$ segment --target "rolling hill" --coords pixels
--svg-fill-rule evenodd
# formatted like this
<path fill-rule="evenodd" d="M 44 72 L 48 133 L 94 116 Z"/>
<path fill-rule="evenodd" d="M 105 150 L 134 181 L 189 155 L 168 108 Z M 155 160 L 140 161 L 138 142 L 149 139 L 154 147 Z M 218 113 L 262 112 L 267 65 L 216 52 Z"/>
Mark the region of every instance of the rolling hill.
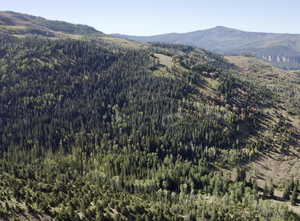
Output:
<path fill-rule="evenodd" d="M 123 39 L 104 34 L 103 32 L 99 31 L 92 27 L 86 25 L 74 24 L 63 21 L 48 20 L 44 18 L 21 13 L 14 12 L 10 11 L 0 11 L 0 34 L 3 35 L 14 36 L 19 38 L 30 37 L 35 37 L 53 39 L 68 39 L 87 40 L 92 41 L 95 43 L 110 45 L 113 49 L 116 45 L 129 48 L 139 48 L 144 46 L 136 42 Z"/>
<path fill-rule="evenodd" d="M 174 33 L 152 36 L 141 36 L 115 35 L 113 36 L 143 42 L 158 42 L 182 44 L 190 45 L 195 47 L 202 48 L 218 53 L 226 55 L 252 55 L 265 60 L 283 68 L 300 68 L 300 35 L 294 34 L 278 34 L 270 33 L 248 32 L 230 28 L 219 26 L 214 28 L 186 33 Z"/>
<path fill-rule="evenodd" d="M 27 34 L 35 35 L 39 35 L 49 37 L 57 37 L 68 34 L 73 35 L 84 35 L 99 34 L 103 33 L 95 29 L 86 25 L 81 25 L 73 24 L 61 21 L 56 21 L 48 20 L 43 18 L 30 15 L 24 14 L 8 11 L 0 11 L 0 31 L 3 33 L 17 35 L 29 35 Z"/>

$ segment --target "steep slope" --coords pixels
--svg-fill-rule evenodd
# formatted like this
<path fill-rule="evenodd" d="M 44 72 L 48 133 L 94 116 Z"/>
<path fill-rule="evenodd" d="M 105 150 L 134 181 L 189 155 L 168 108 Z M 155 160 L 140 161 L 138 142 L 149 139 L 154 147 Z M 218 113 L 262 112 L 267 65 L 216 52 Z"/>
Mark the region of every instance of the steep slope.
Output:
<path fill-rule="evenodd" d="M 279 101 L 277 110 L 269 110 L 270 116 L 276 112 L 281 114 L 286 117 L 286 120 L 299 131 L 300 129 L 300 105 L 299 101 L 300 93 L 300 75 L 299 71 L 289 71 L 280 69 L 272 66 L 253 57 L 231 56 L 226 58 L 227 60 L 233 63 L 237 66 L 242 77 L 254 79 L 259 85 L 270 88 L 275 93 Z M 300 159 L 299 161 L 300 153 L 300 138 L 294 141 L 297 148 L 288 150 L 291 152 L 287 155 L 283 157 L 281 153 L 273 152 L 267 153 L 263 155 L 256 161 L 252 164 L 250 164 L 257 174 L 260 174 L 264 181 L 272 179 L 277 183 L 286 181 L 287 176 L 293 177 L 300 177 Z"/>
<path fill-rule="evenodd" d="M 277 34 L 269 33 L 247 32 L 235 29 L 219 26 L 211 29 L 179 34 L 175 33 L 146 37 L 119 35 L 114 35 L 116 36 L 142 42 L 160 42 L 184 44 L 202 48 L 226 55 L 240 55 L 251 54 L 277 65 L 286 68 L 295 68 L 299 67 L 300 57 L 300 35 L 292 34 Z"/>
<path fill-rule="evenodd" d="M 274 67 L 267 63 L 259 60 L 253 57 L 234 56 L 225 57 L 226 59 L 237 66 L 242 77 L 255 79 L 257 84 L 270 88 L 275 93 L 279 100 L 279 106 L 274 110 L 269 110 L 269 115 L 271 117 L 279 113 L 283 116 L 285 116 L 291 127 L 296 128 L 299 132 L 300 128 L 300 108 L 299 104 L 300 88 L 300 75 L 299 71 L 290 71 L 284 70 Z M 248 166 L 250 173 L 253 173 L 257 180 L 258 185 L 262 188 L 272 182 L 276 183 L 277 188 L 274 194 L 276 199 L 280 199 L 283 195 L 285 190 L 282 186 L 286 185 L 287 179 L 300 178 L 300 138 L 297 134 L 297 139 L 293 141 L 291 140 L 288 142 L 294 142 L 295 148 L 289 149 L 284 156 L 281 152 L 273 151 L 266 152 L 260 155 L 255 161 L 251 162 Z M 300 207 L 290 207 L 296 212 L 300 213 Z M 268 121 L 265 126 L 269 127 L 271 126 Z"/>

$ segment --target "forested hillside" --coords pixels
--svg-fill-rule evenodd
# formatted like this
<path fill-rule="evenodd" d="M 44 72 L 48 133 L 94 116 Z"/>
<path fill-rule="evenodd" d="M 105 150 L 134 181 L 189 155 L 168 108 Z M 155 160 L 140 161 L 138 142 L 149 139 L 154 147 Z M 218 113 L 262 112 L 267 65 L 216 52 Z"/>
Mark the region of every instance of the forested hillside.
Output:
<path fill-rule="evenodd" d="M 24 219 L 61 220 L 299 220 L 299 216 L 286 206 L 290 205 L 297 209 L 299 189 L 299 177 L 289 178 L 283 186 L 266 179 L 265 187 L 257 184 L 255 175 L 246 170 L 246 165 L 256 160 L 260 155 L 270 151 L 275 151 L 284 155 L 298 146 L 298 130 L 281 111 L 276 111 L 282 99 L 275 92 L 255 79 L 240 74 L 238 68 L 218 55 L 188 46 L 163 44 L 149 44 L 141 49 L 130 48 L 92 38 L 81 40 L 67 39 L 53 40 L 37 37 L 19 38 L 2 34 L 0 40 L 0 220 Z M 284 206 L 272 202 L 276 188 L 286 191 L 280 199 Z"/>

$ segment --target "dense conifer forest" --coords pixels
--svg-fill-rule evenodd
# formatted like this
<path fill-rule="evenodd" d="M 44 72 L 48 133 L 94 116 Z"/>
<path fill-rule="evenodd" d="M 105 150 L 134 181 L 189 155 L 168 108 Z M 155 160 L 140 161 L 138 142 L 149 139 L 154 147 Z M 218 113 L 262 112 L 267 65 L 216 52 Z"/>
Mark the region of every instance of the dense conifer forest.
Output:
<path fill-rule="evenodd" d="M 286 206 L 270 202 L 274 197 L 275 184 L 271 183 L 263 187 L 257 185 L 255 178 L 246 169 L 245 165 L 254 160 L 262 153 L 272 150 L 286 153 L 297 140 L 297 131 L 290 124 L 287 118 L 279 112 L 274 112 L 271 119 L 268 112 L 277 108 L 280 97 L 273 91 L 249 78 L 241 77 L 234 65 L 229 63 L 222 57 L 207 51 L 187 46 L 156 43 L 150 44 L 141 49 L 126 48 L 94 39 L 49 39 L 36 36 L 20 38 L 2 34 L 0 38 L 0 219 L 7 220 L 67 220 L 300 220 L 299 216 Z M 297 206 L 300 187 L 297 178 L 288 181 L 281 201 Z"/>

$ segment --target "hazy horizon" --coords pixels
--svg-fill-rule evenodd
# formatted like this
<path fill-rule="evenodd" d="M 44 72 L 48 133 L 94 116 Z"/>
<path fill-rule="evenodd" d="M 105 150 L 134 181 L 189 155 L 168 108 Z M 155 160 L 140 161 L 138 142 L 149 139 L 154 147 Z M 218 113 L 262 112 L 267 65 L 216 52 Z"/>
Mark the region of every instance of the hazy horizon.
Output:
<path fill-rule="evenodd" d="M 0 7 L 0 11 L 12 11 L 29 14 L 42 17 L 53 20 L 60 20 L 73 23 L 89 25 L 107 34 L 117 33 L 124 34 L 142 36 L 170 33 L 183 33 L 212 28 L 218 26 L 222 26 L 252 32 L 284 33 L 295 34 L 300 33 L 300 29 L 296 24 L 300 19 L 298 12 L 300 6 L 300 2 L 293 0 L 283 2 L 271 0 L 254 0 L 250 2 L 244 2 L 233 0 L 222 2 L 215 0 L 202 2 L 194 0 L 188 2 L 167 0 L 162 3 L 156 0 L 145 2 L 141 2 L 136 0 L 126 1 L 120 1 L 100 2 L 93 0 L 87 2 L 62 1 L 54 0 L 50 2 L 42 2 L 35 0 L 30 0 L 23 2 L 15 0 L 3 2 Z"/>

